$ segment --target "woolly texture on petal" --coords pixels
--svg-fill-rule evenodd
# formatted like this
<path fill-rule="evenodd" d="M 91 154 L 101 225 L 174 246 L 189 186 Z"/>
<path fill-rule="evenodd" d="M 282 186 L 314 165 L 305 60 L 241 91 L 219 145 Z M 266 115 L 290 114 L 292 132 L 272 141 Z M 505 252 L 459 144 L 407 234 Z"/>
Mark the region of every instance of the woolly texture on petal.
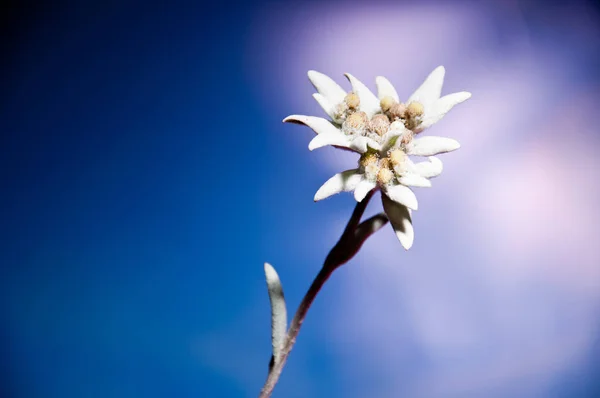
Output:
<path fill-rule="evenodd" d="M 428 158 L 428 161 L 420 162 L 414 164 L 414 171 L 422 176 L 426 178 L 432 178 L 437 176 L 441 174 L 443 170 L 443 163 L 437 158 L 432 156 Z"/>
<path fill-rule="evenodd" d="M 438 122 L 440 120 L 456 105 L 465 101 L 471 97 L 471 93 L 467 92 L 459 92 L 444 96 L 433 103 L 425 112 L 422 122 L 416 130 L 418 132 L 423 130 Z"/>
<path fill-rule="evenodd" d="M 339 131 L 338 133 L 329 134 L 331 133 L 324 134 L 320 134 L 314 137 L 309 143 L 308 147 L 311 151 L 322 147 L 330 145 L 332 146 L 349 147 L 350 141 L 348 137 Z"/>
<path fill-rule="evenodd" d="M 305 125 L 311 128 L 315 133 L 320 134 L 341 134 L 340 130 L 328 120 L 320 117 L 309 116 L 303 115 L 290 115 L 283 120 L 283 122 L 299 124 Z"/>
<path fill-rule="evenodd" d="M 355 189 L 354 194 L 355 199 L 357 202 L 361 202 L 365 197 L 368 193 L 370 191 L 376 187 L 376 183 L 365 179 L 363 179 L 357 186 Z"/>
<path fill-rule="evenodd" d="M 431 156 L 456 150 L 460 148 L 460 144 L 455 140 L 450 138 L 433 136 L 423 136 L 425 137 L 414 138 L 406 147 L 406 153 L 410 155 L 419 156 Z"/>
<path fill-rule="evenodd" d="M 324 98 L 329 104 L 334 105 L 342 102 L 346 94 L 345 90 L 341 87 L 332 79 L 326 75 L 322 73 L 313 70 L 309 70 L 308 75 L 309 79 L 319 94 L 323 96 Z"/>
<path fill-rule="evenodd" d="M 386 97 L 392 97 L 396 102 L 400 102 L 399 97 L 393 85 L 389 81 L 389 80 L 382 76 L 376 77 L 376 82 L 378 93 L 378 97 L 380 100 Z"/>
<path fill-rule="evenodd" d="M 377 150 L 381 148 L 379 144 L 369 137 L 360 136 L 352 138 L 338 131 L 337 133 L 329 134 L 319 134 L 311 140 L 308 147 L 310 151 L 326 146 L 334 146 L 347 149 L 361 154 L 365 153 L 370 148 Z"/>
<path fill-rule="evenodd" d="M 406 250 L 410 249 L 414 241 L 414 232 L 412 224 L 410 210 L 405 206 L 391 200 L 383 194 L 382 197 L 382 201 L 384 210 L 393 228 L 395 233 L 401 244 Z"/>
<path fill-rule="evenodd" d="M 319 201 L 333 195 L 344 191 L 346 192 L 354 190 L 363 178 L 363 175 L 356 169 L 351 169 L 337 174 L 332 177 L 323 184 L 316 193 L 314 197 L 314 201 Z"/>
<path fill-rule="evenodd" d="M 376 113 L 380 110 L 379 105 L 379 101 L 375 95 L 360 81 L 352 75 L 348 73 L 345 74 L 351 84 L 354 92 L 358 95 L 360 99 L 360 110 L 365 112 L 368 116 L 370 118 Z"/>
<path fill-rule="evenodd" d="M 418 174 L 414 173 L 408 173 L 398 178 L 399 183 L 406 186 L 423 187 L 431 187 L 431 182 L 426 178 Z"/>
<path fill-rule="evenodd" d="M 434 102 L 440 98 L 445 73 L 445 69 L 443 66 L 439 66 L 428 76 L 422 84 L 409 98 L 407 103 L 418 101 L 425 107 L 426 111 Z"/>
<path fill-rule="evenodd" d="M 403 185 L 399 184 L 398 185 L 388 186 L 382 187 L 386 196 L 390 199 L 411 209 L 416 210 L 418 209 L 418 202 L 416 197 L 413 191 L 409 188 Z"/>
<path fill-rule="evenodd" d="M 358 136 L 351 140 L 348 148 L 352 150 L 361 154 L 367 152 L 369 148 L 376 150 L 381 150 L 381 145 L 371 138 L 362 136 Z"/>
<path fill-rule="evenodd" d="M 335 109 L 335 104 L 333 104 L 326 98 L 322 95 L 318 93 L 313 93 L 313 97 L 327 114 L 330 118 L 336 122 L 339 122 L 339 120 L 336 120 Z"/>
<path fill-rule="evenodd" d="M 381 151 L 383 152 L 387 151 L 396 145 L 397 141 L 399 137 L 405 134 L 413 134 L 403 126 L 403 127 L 390 130 L 382 137 Z"/>

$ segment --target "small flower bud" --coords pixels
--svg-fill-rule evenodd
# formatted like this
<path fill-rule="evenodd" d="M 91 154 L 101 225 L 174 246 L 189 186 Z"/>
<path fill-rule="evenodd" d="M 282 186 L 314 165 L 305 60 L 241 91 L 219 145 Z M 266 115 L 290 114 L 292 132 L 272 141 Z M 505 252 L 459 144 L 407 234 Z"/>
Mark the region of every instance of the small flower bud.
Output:
<path fill-rule="evenodd" d="M 390 183 L 394 177 L 394 174 L 390 169 L 386 168 L 381 168 L 378 173 L 377 176 L 377 182 L 382 185 L 386 185 Z"/>
<path fill-rule="evenodd" d="M 412 141 L 414 133 L 410 130 L 406 130 L 399 139 L 400 141 L 400 145 L 404 147 L 409 144 Z"/>
<path fill-rule="evenodd" d="M 365 112 L 360 111 L 351 114 L 347 117 L 343 124 L 342 129 L 346 135 L 350 135 L 357 134 L 361 134 L 367 126 L 369 121 L 367 116 Z"/>
<path fill-rule="evenodd" d="M 360 103 L 360 99 L 358 95 L 352 92 L 350 92 L 345 96 L 344 101 L 348 108 L 348 109 L 353 110 L 358 110 Z"/>
<path fill-rule="evenodd" d="M 334 113 L 334 121 L 341 123 L 346 119 L 346 115 L 348 110 L 348 107 L 345 102 L 341 102 L 335 106 Z"/>
<path fill-rule="evenodd" d="M 379 167 L 376 161 L 375 163 L 371 163 L 366 166 L 364 170 L 365 174 L 365 176 L 368 180 L 375 181 L 377 178 L 379 171 Z"/>
<path fill-rule="evenodd" d="M 406 164 L 402 163 L 401 164 L 395 165 L 393 168 L 394 171 L 397 176 L 401 176 L 407 172 Z"/>
<path fill-rule="evenodd" d="M 413 117 L 411 118 L 422 116 L 424 112 L 424 106 L 419 102 L 411 102 L 406 109 L 406 113 L 408 117 Z"/>
<path fill-rule="evenodd" d="M 399 149 L 395 149 L 390 152 L 389 157 L 390 161 L 393 166 L 396 166 L 404 163 L 407 157 L 407 156 L 403 150 Z"/>
<path fill-rule="evenodd" d="M 386 168 L 391 169 L 391 163 L 389 158 L 384 158 L 380 160 L 379 165 L 382 168 Z"/>
<path fill-rule="evenodd" d="M 359 164 L 364 168 L 365 168 L 370 165 L 379 163 L 378 162 L 379 158 L 375 153 L 371 153 L 370 152 L 363 154 L 360 159 Z"/>
<path fill-rule="evenodd" d="M 389 129 L 390 123 L 388 117 L 382 114 L 377 114 L 371 119 L 369 128 L 373 132 L 380 136 L 385 135 Z"/>
<path fill-rule="evenodd" d="M 406 107 L 404 104 L 400 103 L 396 103 L 390 108 L 389 113 L 391 119 L 394 120 L 402 118 L 406 117 L 405 116 L 406 111 Z"/>
<path fill-rule="evenodd" d="M 386 96 L 380 100 L 380 104 L 381 110 L 385 113 L 387 113 L 396 102 L 392 97 L 388 96 Z"/>
<path fill-rule="evenodd" d="M 400 120 L 395 120 L 397 121 L 392 122 L 390 126 L 390 130 L 404 130 L 405 128 L 405 127 L 404 123 Z"/>

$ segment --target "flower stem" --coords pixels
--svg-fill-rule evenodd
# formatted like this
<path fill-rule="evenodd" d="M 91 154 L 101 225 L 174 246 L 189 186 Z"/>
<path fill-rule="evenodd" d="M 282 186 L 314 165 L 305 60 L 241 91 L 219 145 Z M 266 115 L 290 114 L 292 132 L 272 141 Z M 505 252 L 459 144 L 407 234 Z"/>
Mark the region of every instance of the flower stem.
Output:
<path fill-rule="evenodd" d="M 288 331 L 281 351 L 277 358 L 274 358 L 266 381 L 260 393 L 259 398 L 269 398 L 280 376 L 287 359 L 296 341 L 300 329 L 308 311 L 317 295 L 325 283 L 336 269 L 351 259 L 358 251 L 362 245 L 363 241 L 356 239 L 356 231 L 368 203 L 375 191 L 373 190 L 360 202 L 356 206 L 344 231 L 338 242 L 329 253 L 325 261 L 323 266 L 313 281 L 310 287 L 301 302 L 291 323 Z"/>

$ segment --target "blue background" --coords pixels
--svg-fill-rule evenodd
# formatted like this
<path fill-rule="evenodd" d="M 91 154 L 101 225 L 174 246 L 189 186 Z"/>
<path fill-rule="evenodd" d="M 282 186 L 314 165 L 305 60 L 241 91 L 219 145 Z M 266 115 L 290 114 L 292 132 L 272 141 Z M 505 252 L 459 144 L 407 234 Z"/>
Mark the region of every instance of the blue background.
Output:
<path fill-rule="evenodd" d="M 257 112 L 240 64 L 245 7 L 149 5 L 126 2 L 111 5 L 75 3 L 18 10 L 4 17 L 11 22 L 3 63 L 1 130 L 3 134 L 0 170 L 3 188 L 1 209 L 2 361 L 5 396 L 239 396 L 241 392 L 193 358 L 190 347 L 192 338 L 236 312 L 254 284 L 263 284 L 261 270 L 265 255 L 261 242 L 261 217 L 268 214 L 261 204 L 266 173 L 278 173 L 265 167 L 278 154 L 269 148 L 264 120 Z M 264 339 L 264 369 L 268 360 L 269 336 Z"/>

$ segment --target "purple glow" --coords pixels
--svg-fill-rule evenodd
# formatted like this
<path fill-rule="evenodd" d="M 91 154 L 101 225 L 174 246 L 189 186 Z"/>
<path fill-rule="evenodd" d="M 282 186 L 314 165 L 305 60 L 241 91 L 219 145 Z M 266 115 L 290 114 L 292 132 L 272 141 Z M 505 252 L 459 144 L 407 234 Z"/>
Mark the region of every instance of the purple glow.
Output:
<path fill-rule="evenodd" d="M 597 334 L 600 297 L 599 201 L 600 159 L 594 153 L 599 142 L 594 128 L 599 101 L 598 92 L 580 87 L 575 80 L 579 66 L 574 62 L 549 62 L 574 50 L 565 39 L 550 49 L 534 43 L 517 7 L 492 7 L 488 5 L 382 5 L 371 7 L 314 4 L 271 10 L 259 16 L 250 51 L 260 52 L 263 75 L 256 83 L 265 100 L 265 106 L 286 114 L 296 113 L 325 116 L 310 96 L 313 91 L 305 72 L 314 68 L 342 82 L 344 72 L 351 72 L 374 90 L 374 76 L 384 75 L 394 83 L 401 97 L 407 98 L 433 68 L 442 63 L 447 69 L 444 93 L 466 90 L 474 93 L 472 98 L 449 113 L 439 124 L 424 134 L 442 135 L 458 139 L 463 147 L 453 154 L 442 156 L 446 169 L 429 190 L 419 189 L 420 210 L 414 214 L 415 247 L 404 253 L 389 227 L 365 245 L 351 272 L 340 275 L 345 287 L 333 309 L 328 338 L 339 356 L 343 381 L 370 377 L 377 383 L 348 390 L 346 396 L 396 397 L 401 390 L 411 397 L 543 396 L 558 378 L 582 363 Z M 353 165 L 353 156 L 335 156 L 317 172 L 325 178 Z M 592 24 L 583 24 L 573 31 L 583 41 L 595 32 Z M 312 133 L 307 130 L 303 136 L 292 139 L 301 146 L 307 144 Z M 586 10 L 577 6 L 566 14 L 572 19 Z M 338 224 L 330 231 L 334 240 Z"/>

